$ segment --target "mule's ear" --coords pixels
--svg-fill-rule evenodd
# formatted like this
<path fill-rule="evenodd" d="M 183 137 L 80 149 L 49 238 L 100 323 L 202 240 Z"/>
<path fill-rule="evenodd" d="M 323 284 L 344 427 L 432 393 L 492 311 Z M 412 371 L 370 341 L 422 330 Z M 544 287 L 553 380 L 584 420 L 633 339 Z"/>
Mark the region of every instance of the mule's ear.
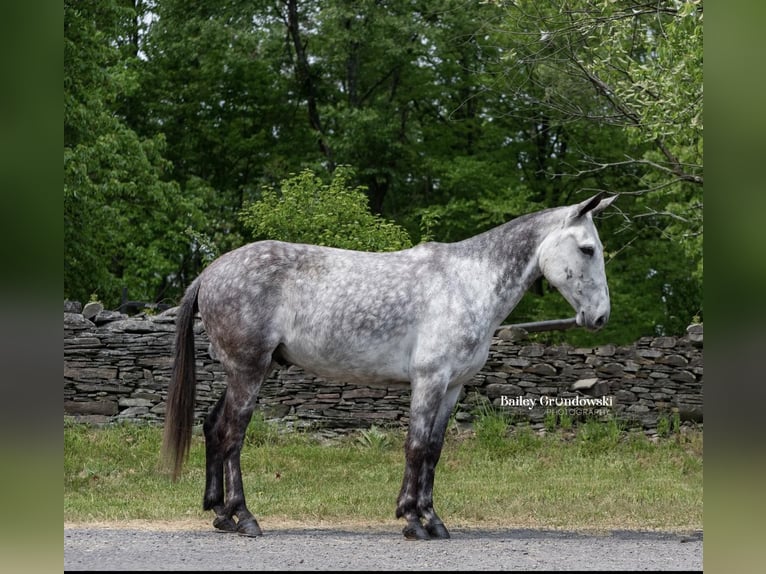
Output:
<path fill-rule="evenodd" d="M 600 212 L 610 205 L 619 195 L 615 195 L 605 198 L 605 192 L 599 192 L 599 193 L 575 206 L 574 216 L 573 219 L 578 219 L 590 212 L 594 215 Z"/>

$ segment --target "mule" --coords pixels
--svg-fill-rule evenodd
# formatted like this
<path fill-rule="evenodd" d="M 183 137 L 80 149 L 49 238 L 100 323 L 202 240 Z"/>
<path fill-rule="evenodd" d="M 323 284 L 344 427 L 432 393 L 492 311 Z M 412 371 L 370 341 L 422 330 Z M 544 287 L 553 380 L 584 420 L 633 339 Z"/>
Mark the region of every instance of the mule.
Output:
<path fill-rule="evenodd" d="M 405 469 L 395 515 L 406 520 L 403 532 L 406 539 L 449 539 L 449 532 L 433 508 L 433 484 L 448 421 L 463 386 L 485 365 L 493 334 L 535 280 L 544 276 L 576 310 L 576 324 L 594 331 L 603 327 L 610 317 L 610 303 L 602 245 L 592 218 L 616 198 L 598 194 L 580 203 L 526 214 L 471 238 L 453 243 L 424 243 L 402 251 L 374 253 L 268 240 L 248 244 L 218 257 L 188 287 L 177 311 L 174 366 L 168 390 L 163 451 L 174 480 L 178 477 L 189 450 L 194 419 L 195 385 L 194 319 L 198 311 L 215 355 L 227 373 L 227 387 L 203 424 L 206 449 L 206 478 L 203 507 L 214 512 L 214 528 L 255 537 L 263 532 L 245 503 L 240 458 L 245 432 L 254 409 L 261 384 L 277 364 L 293 364 L 324 378 L 367 384 L 399 381 L 411 384 L 410 422 L 405 442 Z"/>

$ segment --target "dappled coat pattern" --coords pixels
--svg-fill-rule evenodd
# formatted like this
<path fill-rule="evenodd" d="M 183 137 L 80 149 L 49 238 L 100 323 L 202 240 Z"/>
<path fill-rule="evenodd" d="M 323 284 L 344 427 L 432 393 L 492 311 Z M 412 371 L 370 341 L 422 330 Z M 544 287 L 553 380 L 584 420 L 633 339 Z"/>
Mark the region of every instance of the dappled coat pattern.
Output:
<path fill-rule="evenodd" d="M 227 372 L 227 388 L 205 420 L 206 482 L 203 506 L 215 512 L 214 527 L 252 537 L 263 533 L 245 502 L 240 463 L 241 446 L 263 381 L 276 364 L 291 363 L 324 377 L 367 383 L 398 381 L 411 383 L 410 423 L 405 444 L 405 470 L 395 515 L 406 520 L 404 537 L 416 539 L 447 538 L 450 534 L 434 510 L 432 495 L 434 478 L 448 420 L 462 387 L 486 362 L 493 333 L 536 279 L 544 275 L 575 309 L 577 324 L 590 329 L 601 329 L 609 319 L 610 304 L 601 244 L 592 217 L 614 201 L 599 194 L 581 203 L 528 214 L 464 241 L 449 244 L 427 243 L 397 252 L 371 253 L 273 241 L 256 242 L 227 253 L 211 263 L 189 287 L 178 310 L 174 371 L 168 392 L 164 451 L 176 477 L 189 450 L 193 420 L 195 385 L 193 327 L 195 313 L 199 311 L 214 353 Z"/>

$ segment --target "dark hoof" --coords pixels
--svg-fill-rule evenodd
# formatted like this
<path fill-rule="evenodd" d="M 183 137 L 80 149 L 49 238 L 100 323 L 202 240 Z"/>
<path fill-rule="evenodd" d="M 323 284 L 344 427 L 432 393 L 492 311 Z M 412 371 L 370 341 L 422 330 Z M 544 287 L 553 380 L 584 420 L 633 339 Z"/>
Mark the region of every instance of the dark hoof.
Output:
<path fill-rule="evenodd" d="M 237 524 L 231 518 L 219 516 L 214 519 L 213 526 L 217 529 L 227 532 L 237 532 Z"/>
<path fill-rule="evenodd" d="M 263 533 L 257 522 L 255 518 L 249 518 L 238 522 L 236 529 L 239 535 L 250 537 L 255 537 L 262 536 Z"/>
<path fill-rule="evenodd" d="M 403 532 L 405 538 L 409 540 L 429 540 L 430 536 L 424 527 L 419 522 L 415 521 L 416 522 L 410 522 L 404 527 Z"/>
<path fill-rule="evenodd" d="M 438 539 L 449 539 L 450 535 L 443 523 L 439 523 L 435 524 L 426 524 L 426 529 L 431 538 Z"/>

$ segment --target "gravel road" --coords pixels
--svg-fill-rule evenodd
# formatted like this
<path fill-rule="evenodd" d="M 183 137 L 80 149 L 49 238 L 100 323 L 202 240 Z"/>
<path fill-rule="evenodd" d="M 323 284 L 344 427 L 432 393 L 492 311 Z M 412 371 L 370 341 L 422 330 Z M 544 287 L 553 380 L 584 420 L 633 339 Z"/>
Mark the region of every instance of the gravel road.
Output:
<path fill-rule="evenodd" d="M 519 530 L 453 529 L 451 540 L 418 542 L 404 540 L 398 529 L 360 528 L 338 530 L 297 528 L 269 530 L 264 537 L 252 539 L 210 530 L 171 530 L 121 529 L 64 526 L 64 567 L 66 571 L 85 570 L 448 570 L 703 570 L 703 537 L 701 532 L 687 535 L 649 532 L 620 531 L 599 535 L 553 531 Z"/>

